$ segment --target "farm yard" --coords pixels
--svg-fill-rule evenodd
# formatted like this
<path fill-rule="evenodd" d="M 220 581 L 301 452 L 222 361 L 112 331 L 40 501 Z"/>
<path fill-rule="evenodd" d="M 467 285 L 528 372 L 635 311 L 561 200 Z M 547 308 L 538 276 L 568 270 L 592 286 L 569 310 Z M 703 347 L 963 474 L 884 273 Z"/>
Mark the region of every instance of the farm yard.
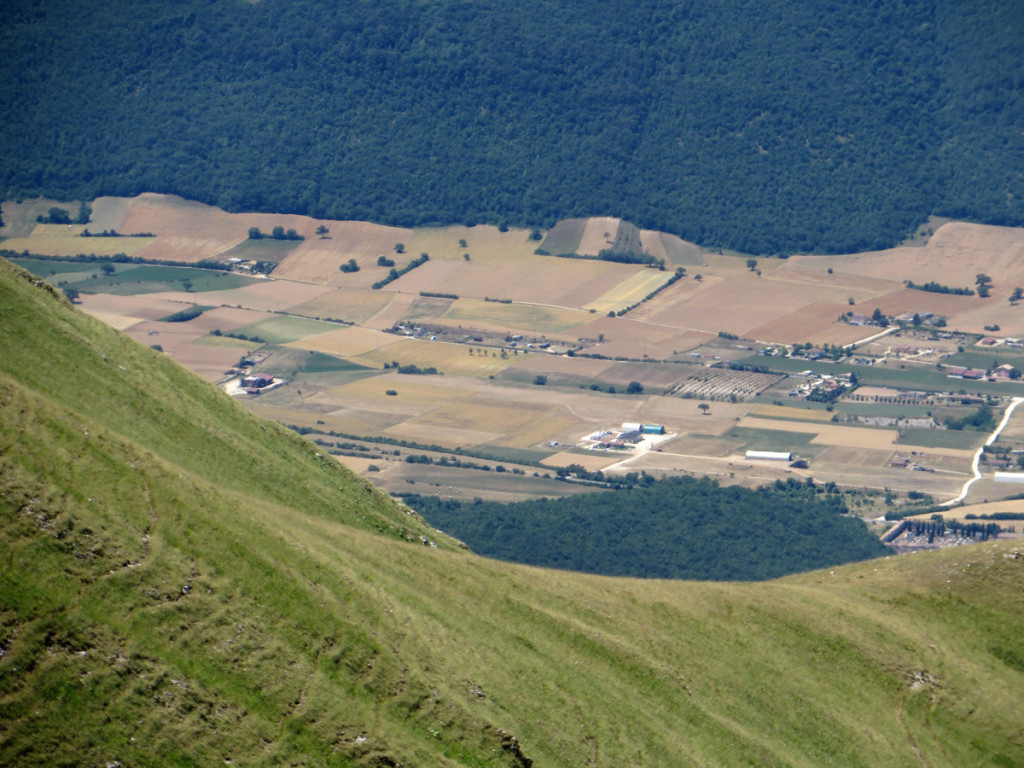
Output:
<path fill-rule="evenodd" d="M 283 216 L 232 214 L 167 196 L 95 200 L 90 228 L 152 233 L 146 237 L 81 238 L 77 229 L 33 222 L 50 200 L 4 205 L 7 238 L 2 245 L 47 256 L 80 253 L 69 245 L 87 244 L 98 260 L 66 261 L 27 257 L 17 261 L 56 286 L 77 288 L 80 308 L 173 358 L 210 381 L 219 381 L 246 356 L 258 352 L 253 369 L 281 378 L 286 384 L 243 401 L 254 411 L 316 434 L 334 433 L 374 440 L 376 461 L 352 461 L 367 478 L 393 491 L 419 485 L 452 497 L 521 498 L 570 491 L 545 475 L 571 464 L 618 473 L 711 474 L 724 483 L 757 483 L 797 474 L 854 486 L 955 495 L 985 434 L 941 428 L 941 420 L 968 416 L 988 396 L 997 412 L 1007 395 L 1024 392 L 1021 382 L 951 379 L 947 367 L 1024 366 L 1024 350 L 1005 341 L 1024 334 L 1024 311 L 1007 299 L 1024 277 L 1024 232 L 1002 228 L 947 223 L 926 244 L 869 254 L 758 259 L 756 265 L 611 218 L 565 220 L 536 240 L 528 230 L 478 226 L 411 229 Z M 942 316 L 950 332 L 940 339 L 934 327 L 896 328 L 856 350 L 867 362 L 832 362 L 757 353 L 795 344 L 843 345 L 863 341 L 883 330 L 846 321 L 855 311 L 870 315 L 876 307 L 888 315 L 912 312 Z M 672 439 L 650 450 L 597 455 L 568 449 L 596 430 L 625 421 L 663 425 Z M 524 469 L 499 490 L 493 472 L 407 464 L 403 457 L 417 446 L 441 456 L 487 456 Z M 855 374 L 860 387 L 826 404 L 788 396 L 806 369 L 821 375 Z M 903 280 L 972 284 L 982 270 L 993 278 L 991 299 L 909 290 Z M 665 259 L 665 272 L 640 265 L 539 255 L 534 250 L 591 255 L 607 248 Z M 278 264 L 269 278 L 187 266 L 205 258 L 255 260 Z M 746 450 L 789 450 L 810 462 L 809 468 L 744 460 Z M 375 289 L 391 268 L 376 263 L 381 255 L 401 268 L 424 252 L 430 260 Z M 275 226 L 293 228 L 304 240 L 249 239 L 251 226 L 268 233 Z M 183 266 L 102 260 L 113 252 L 172 261 Z M 1003 436 L 1024 446 L 1024 423 L 1016 416 Z M 977 342 L 985 325 L 1003 327 L 992 345 Z M 686 275 L 643 302 L 672 276 L 678 264 Z M 197 316 L 177 323 L 166 319 L 192 307 Z M 990 497 L 1013 489 L 980 483 Z M 338 269 L 352 258 L 359 272 Z M 738 363 L 754 371 L 721 367 Z"/>

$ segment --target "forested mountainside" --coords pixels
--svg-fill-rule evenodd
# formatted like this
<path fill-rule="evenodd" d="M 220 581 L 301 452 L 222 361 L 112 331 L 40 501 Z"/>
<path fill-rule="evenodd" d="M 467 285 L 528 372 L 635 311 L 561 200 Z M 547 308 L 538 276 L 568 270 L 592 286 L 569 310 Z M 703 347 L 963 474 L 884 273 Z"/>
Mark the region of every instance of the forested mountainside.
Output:
<path fill-rule="evenodd" d="M 772 5 L 751 0 L 586 0 L 509 3 L 496 0 L 404 2 L 293 0 L 108 0 L 8 0 L 3 13 L 0 151 L 0 194 L 76 199 L 166 191 L 238 211 L 258 210 L 406 225 L 484 221 L 543 227 L 570 216 L 614 215 L 706 245 L 752 252 L 853 251 L 892 245 L 933 214 L 1007 225 L 1024 225 L 1024 142 L 1019 119 L 1024 110 L 1024 17 L 1017 4 L 986 0 L 921 0 L 865 2 L 827 0 Z"/>
<path fill-rule="evenodd" d="M 166 358 L 73 309 L 55 289 L 0 259 L 0 656 L 0 764 L 23 766 L 498 766 L 745 765 L 1021 765 L 1020 723 L 1024 720 L 1024 548 L 1005 543 L 869 561 L 757 585 L 615 579 L 512 565 L 471 555 L 319 453 L 314 445 L 254 416 Z"/>

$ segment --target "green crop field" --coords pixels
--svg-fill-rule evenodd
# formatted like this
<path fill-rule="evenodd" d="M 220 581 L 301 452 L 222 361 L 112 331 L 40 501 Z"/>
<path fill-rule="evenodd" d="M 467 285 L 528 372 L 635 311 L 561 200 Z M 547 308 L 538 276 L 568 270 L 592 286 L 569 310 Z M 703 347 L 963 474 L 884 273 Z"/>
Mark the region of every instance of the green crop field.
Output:
<path fill-rule="evenodd" d="M 922 429 L 903 429 L 898 440 L 899 444 L 913 445 L 938 448 L 948 448 L 970 450 L 978 448 L 987 439 L 988 433 L 965 430 L 960 431 L 952 430 Z"/>
<path fill-rule="evenodd" d="M 175 363 L 71 307 L 57 292 L 0 262 L 0 403 L 0 616 L 0 765 L 161 765 L 456 766 L 707 765 L 963 766 L 1024 764 L 1024 593 L 1020 590 L 1024 553 L 1018 544 L 1002 542 L 869 561 L 760 583 L 710 583 L 608 578 L 513 565 L 477 557 L 344 469 L 315 445 L 253 414 Z"/>
<path fill-rule="evenodd" d="M 744 442 L 739 451 L 754 450 L 777 451 L 787 451 L 800 454 L 804 456 L 812 456 L 823 450 L 827 446 L 818 446 L 810 444 L 815 435 L 811 433 L 790 432 L 781 430 L 762 429 L 743 427 L 734 427 L 726 433 L 725 437 L 737 439 Z"/>
<path fill-rule="evenodd" d="M 280 262 L 292 251 L 300 245 L 303 241 L 293 240 L 277 240 L 266 237 L 259 239 L 247 239 L 230 249 L 218 255 L 218 260 L 233 258 L 258 261 Z"/>
<path fill-rule="evenodd" d="M 931 410 L 930 406 L 901 405 L 897 404 L 840 402 L 835 404 L 834 408 L 836 412 L 846 414 L 861 416 L 870 416 L 914 418 L 926 418 Z"/>
<path fill-rule="evenodd" d="M 285 344 L 314 335 L 338 329 L 341 325 L 295 316 L 278 316 L 270 318 L 236 329 L 233 334 L 259 338 L 271 344 Z"/>
<path fill-rule="evenodd" d="M 587 223 L 587 219 L 567 219 L 557 223 L 546 235 L 538 247 L 551 255 L 568 254 L 574 253 L 579 245 Z"/>
<path fill-rule="evenodd" d="M 84 292 L 126 294 L 136 294 L 186 289 L 185 280 L 189 281 L 188 290 L 195 292 L 231 289 L 251 284 L 257 279 L 222 271 L 184 267 L 176 267 L 149 265 L 133 265 L 128 269 L 118 269 L 109 276 L 102 275 L 76 282 L 75 287 Z M 100 265 L 94 265 L 93 272 L 100 272 Z"/>
<path fill-rule="evenodd" d="M 270 346 L 263 349 L 271 352 L 269 359 L 258 367 L 260 371 L 275 375 L 281 375 L 297 373 L 317 374 L 368 370 L 366 367 L 341 358 L 319 352 L 302 350 L 283 346 Z"/>

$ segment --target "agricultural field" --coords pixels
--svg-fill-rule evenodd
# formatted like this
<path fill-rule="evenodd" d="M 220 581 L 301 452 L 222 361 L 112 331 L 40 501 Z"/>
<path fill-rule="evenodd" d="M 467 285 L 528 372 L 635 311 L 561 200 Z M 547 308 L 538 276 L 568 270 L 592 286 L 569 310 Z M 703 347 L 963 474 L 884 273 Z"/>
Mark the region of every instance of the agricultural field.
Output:
<path fill-rule="evenodd" d="M 961 333 L 940 341 L 932 329 L 904 330 L 865 344 L 858 354 L 873 357 L 875 366 L 756 355 L 768 343 L 846 344 L 863 340 L 881 330 L 839 322 L 845 312 L 936 312 L 953 332 L 998 323 L 1000 340 L 1024 323 L 1024 311 L 1007 300 L 1024 273 L 1018 265 L 1024 233 L 1003 228 L 947 223 L 925 244 L 872 254 L 759 259 L 752 270 L 742 256 L 711 253 L 671 236 L 610 218 L 563 221 L 537 242 L 528 230 L 478 226 L 408 229 L 289 216 L 232 214 L 164 195 L 94 201 L 90 228 L 153 232 L 154 238 L 138 238 L 138 255 L 190 263 L 202 258 L 237 258 L 279 262 L 269 278 L 143 263 L 81 263 L 19 258 L 20 263 L 52 283 L 78 287 L 81 308 L 215 382 L 244 354 L 260 352 L 259 370 L 287 379 L 286 386 L 244 400 L 252 409 L 288 424 L 391 441 L 381 445 L 428 445 L 510 457 L 537 467 L 578 463 L 615 472 L 710 473 L 724 482 L 756 483 L 794 474 L 856 486 L 956 495 L 984 433 L 890 425 L 893 418 L 959 418 L 977 406 L 912 398 L 903 390 L 976 393 L 1001 398 L 1024 393 L 1024 384 L 953 379 L 935 364 L 987 367 L 1005 362 L 1024 369 L 1024 352 L 1000 344 L 983 348 Z M 477 496 L 494 473 L 465 471 L 446 484 L 449 469 L 435 466 L 410 468 L 390 460 L 379 472 L 359 471 L 390 489 L 421 483 L 461 499 Z M 628 422 L 662 424 L 673 438 L 649 451 L 598 455 L 572 450 L 584 435 Z M 824 374 L 856 373 L 861 389 L 828 405 L 785 396 L 804 369 Z M 50 238 L 106 244 L 31 221 L 45 201 L 4 207 L 8 233 L 43 251 Z M 553 253 L 595 253 L 603 248 L 643 251 L 666 261 L 666 271 L 609 262 L 535 255 L 538 246 Z M 972 283 L 981 270 L 993 278 L 992 298 L 909 291 L 902 280 Z M 747 449 L 790 450 L 810 460 L 809 470 L 743 461 Z M 401 267 L 423 252 L 431 259 L 378 290 L 370 287 L 389 272 L 376 261 L 382 255 Z M 275 225 L 295 229 L 305 241 L 249 240 L 250 226 L 268 234 Z M 622 316 L 607 316 L 642 300 L 672 276 L 674 265 L 686 266 L 686 276 Z M 497 495 L 536 496 L 529 472 Z M 160 321 L 195 304 L 208 309 L 185 323 Z M 1024 429 L 1015 418 L 1004 435 L 1004 445 L 1024 443 Z M 931 472 L 892 467 L 892 458 L 909 454 Z M 398 374 L 393 365 L 437 369 L 441 375 Z M 769 369 L 769 373 L 708 367 L 731 362 Z M 426 329 L 411 337 L 385 331 L 398 326 Z M 543 339 L 554 344 L 543 352 L 524 348 Z M 355 259 L 359 272 L 342 273 L 339 265 Z M 933 350 L 926 355 L 895 351 L 903 347 Z M 262 341 L 234 340 L 223 333 L 239 333 Z M 634 380 L 644 392 L 624 394 Z M 952 267 L 962 248 L 966 263 Z M 458 297 L 421 296 L 421 290 Z M 515 348 L 504 339 L 521 333 Z"/>
<path fill-rule="evenodd" d="M 605 314 L 610 311 L 617 311 L 642 301 L 646 296 L 662 287 L 672 276 L 673 272 L 647 269 L 636 273 L 622 282 L 613 289 L 587 304 L 583 308 L 588 310 L 592 309 Z"/>
<path fill-rule="evenodd" d="M 440 318 L 446 325 L 474 329 L 527 333 L 543 335 L 550 334 L 554 335 L 578 328 L 591 320 L 589 313 L 580 310 L 557 308 L 530 304 L 489 302 L 472 299 L 460 299 L 451 304 Z"/>

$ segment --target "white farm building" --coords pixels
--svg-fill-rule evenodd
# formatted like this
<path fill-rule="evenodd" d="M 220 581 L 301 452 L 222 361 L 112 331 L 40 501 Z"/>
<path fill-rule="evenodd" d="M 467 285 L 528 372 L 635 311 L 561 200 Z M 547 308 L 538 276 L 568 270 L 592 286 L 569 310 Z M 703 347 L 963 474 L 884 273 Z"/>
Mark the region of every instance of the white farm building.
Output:
<path fill-rule="evenodd" d="M 783 461 L 790 461 L 792 456 L 791 452 L 762 451 L 752 450 L 747 450 L 745 456 L 746 460 L 760 460 Z"/>

